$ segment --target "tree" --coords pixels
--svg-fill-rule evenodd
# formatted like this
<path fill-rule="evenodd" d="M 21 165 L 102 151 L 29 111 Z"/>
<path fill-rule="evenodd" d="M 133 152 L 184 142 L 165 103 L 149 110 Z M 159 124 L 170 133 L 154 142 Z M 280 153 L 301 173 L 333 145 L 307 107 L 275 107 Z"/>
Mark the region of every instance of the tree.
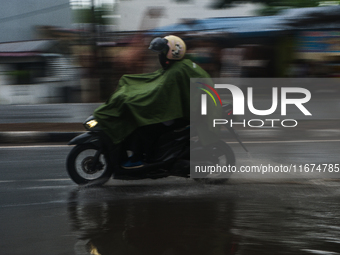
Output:
<path fill-rule="evenodd" d="M 111 20 L 110 20 L 104 17 L 107 16 L 111 14 L 111 10 L 107 8 L 103 7 L 97 7 L 93 9 L 90 7 L 85 7 L 81 8 L 78 8 L 73 10 L 74 21 L 77 23 L 102 24 L 100 25 L 111 24 Z"/>

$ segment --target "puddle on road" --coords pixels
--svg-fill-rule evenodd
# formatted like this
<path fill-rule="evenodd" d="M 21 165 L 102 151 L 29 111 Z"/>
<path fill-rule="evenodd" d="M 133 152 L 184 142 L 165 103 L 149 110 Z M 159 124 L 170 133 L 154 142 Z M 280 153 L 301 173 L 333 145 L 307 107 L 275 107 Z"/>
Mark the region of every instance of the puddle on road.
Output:
<path fill-rule="evenodd" d="M 68 205 L 68 212 L 69 220 L 73 232 L 78 236 L 78 241 L 75 245 L 76 254 L 181 254 L 240 254 L 244 255 L 303 254 L 340 254 L 340 221 L 339 188 L 322 185 L 275 185 L 251 184 L 216 186 L 200 185 L 187 183 L 180 185 L 163 185 L 95 188 L 81 189 L 70 193 Z"/>

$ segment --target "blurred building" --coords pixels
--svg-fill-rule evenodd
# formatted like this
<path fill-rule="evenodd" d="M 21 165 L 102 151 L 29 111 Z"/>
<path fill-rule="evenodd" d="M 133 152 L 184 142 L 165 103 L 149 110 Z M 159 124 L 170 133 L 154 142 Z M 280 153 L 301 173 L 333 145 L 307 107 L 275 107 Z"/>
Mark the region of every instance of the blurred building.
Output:
<path fill-rule="evenodd" d="M 56 40 L 33 40 L 29 41 L 23 41 L 4 43 L 0 43 L 0 104 L 21 104 L 44 103 L 56 103 L 65 102 L 66 99 L 72 96 L 71 90 L 77 88 L 77 71 L 72 62 L 71 58 L 64 54 L 63 49 L 60 42 Z"/>
<path fill-rule="evenodd" d="M 72 24 L 71 10 L 69 0 L 60 0 L 56 1 L 52 0 L 13 0 L 9 1 L 1 1 L 0 16 L 0 42 L 28 40 L 35 39 L 35 26 L 49 26 L 66 27 L 70 28 Z"/>
<path fill-rule="evenodd" d="M 217 10 L 212 8 L 210 8 L 213 1 L 209 0 L 142 0 L 144 1 L 136 0 L 121 0 L 117 5 L 118 12 L 117 21 L 119 31 L 131 31 L 151 29 L 160 26 L 164 26 L 177 23 L 184 19 L 201 19 L 211 17 L 231 17 L 254 16 L 257 9 L 262 6 L 261 4 L 245 3 L 236 4 L 230 8 Z"/>
<path fill-rule="evenodd" d="M 181 35 L 188 43 L 191 55 L 198 64 L 207 65 L 206 69 L 214 67 L 209 73 L 215 77 L 221 76 L 234 77 L 328 77 L 339 76 L 340 53 L 339 48 L 340 6 L 332 6 L 330 7 L 322 7 L 289 9 L 273 16 L 237 17 L 225 17 L 202 19 L 195 19 L 154 29 L 150 32 L 154 36 L 161 36 L 172 33 Z M 209 57 L 204 54 L 204 46 L 207 50 Z"/>
<path fill-rule="evenodd" d="M 216 10 L 209 8 L 210 0 L 128 0 L 114 1 L 114 4 L 95 9 L 90 8 L 90 0 L 82 10 L 74 7 L 77 0 L 72 1 L 73 11 L 80 17 L 74 26 L 78 29 L 71 29 L 71 10 L 68 0 L 54 4 L 49 0 L 45 0 L 43 5 L 37 4 L 43 0 L 14 0 L 3 5 L 1 22 L 0 45 L 0 103 L 98 102 L 106 100 L 114 90 L 121 76 L 128 73 L 142 73 L 155 71 L 159 67 L 157 55 L 147 49 L 152 38 L 172 34 L 179 35 L 186 41 L 188 48 L 188 56 L 214 77 L 340 77 L 340 33 L 340 6 L 291 9 L 273 16 L 253 16 L 261 5 L 245 3 L 237 4 L 226 9 Z M 3 42 L 9 40 L 13 42 Z"/>

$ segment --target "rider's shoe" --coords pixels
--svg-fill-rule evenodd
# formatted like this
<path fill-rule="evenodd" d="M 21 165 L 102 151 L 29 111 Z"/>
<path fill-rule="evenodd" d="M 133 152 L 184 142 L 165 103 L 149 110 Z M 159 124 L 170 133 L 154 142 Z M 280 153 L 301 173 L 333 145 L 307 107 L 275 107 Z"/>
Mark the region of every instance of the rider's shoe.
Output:
<path fill-rule="evenodd" d="M 131 159 L 129 159 L 121 165 L 122 168 L 127 169 L 133 169 L 140 168 L 144 166 L 143 162 L 141 161 L 132 162 Z"/>

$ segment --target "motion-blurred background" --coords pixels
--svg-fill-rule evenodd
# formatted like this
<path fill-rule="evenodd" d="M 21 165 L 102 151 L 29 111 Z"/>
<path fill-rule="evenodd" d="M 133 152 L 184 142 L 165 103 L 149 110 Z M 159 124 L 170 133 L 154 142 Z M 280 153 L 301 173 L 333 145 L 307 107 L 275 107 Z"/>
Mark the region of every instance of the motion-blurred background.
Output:
<path fill-rule="evenodd" d="M 1 1 L 0 21 L 0 104 L 84 103 L 101 102 L 107 99 L 114 90 L 122 74 L 151 72 L 159 68 L 156 54 L 147 50 L 148 44 L 154 37 L 174 34 L 183 38 L 188 46 L 188 57 L 200 65 L 214 77 L 339 77 L 340 70 L 340 1 L 298 0 L 256 0 L 250 1 L 214 0 L 24 0 Z M 313 93 L 339 94 L 340 86 L 310 88 Z"/>

